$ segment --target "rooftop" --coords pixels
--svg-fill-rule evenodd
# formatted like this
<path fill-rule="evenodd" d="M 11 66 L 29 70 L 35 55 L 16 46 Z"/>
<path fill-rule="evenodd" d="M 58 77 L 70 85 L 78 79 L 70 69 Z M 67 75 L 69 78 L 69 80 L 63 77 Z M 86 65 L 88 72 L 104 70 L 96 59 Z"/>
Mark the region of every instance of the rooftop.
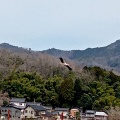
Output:
<path fill-rule="evenodd" d="M 35 110 L 38 111 L 46 111 L 46 109 L 41 105 L 28 105 L 31 107 Z"/>
<path fill-rule="evenodd" d="M 55 111 L 68 111 L 70 109 L 68 108 L 55 108 Z"/>
<path fill-rule="evenodd" d="M 86 112 L 84 113 L 95 114 L 95 111 L 93 110 L 86 110 Z"/>
<path fill-rule="evenodd" d="M 25 102 L 25 98 L 12 98 L 11 97 L 10 102 Z"/>
<path fill-rule="evenodd" d="M 109 116 L 104 112 L 96 112 L 95 115 L 100 116 Z"/>

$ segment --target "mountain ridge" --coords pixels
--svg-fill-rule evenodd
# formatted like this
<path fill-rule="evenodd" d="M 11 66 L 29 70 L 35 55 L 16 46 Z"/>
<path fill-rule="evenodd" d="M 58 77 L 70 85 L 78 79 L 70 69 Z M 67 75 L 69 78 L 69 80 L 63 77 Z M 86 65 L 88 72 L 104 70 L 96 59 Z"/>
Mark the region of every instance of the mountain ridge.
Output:
<path fill-rule="evenodd" d="M 63 57 L 70 60 L 77 62 L 78 65 L 83 66 L 98 66 L 108 70 L 114 70 L 118 72 L 120 72 L 120 40 L 116 40 L 115 42 L 103 47 L 89 48 L 88 48 L 84 50 L 62 50 L 53 48 L 41 51 L 32 51 L 29 47 L 28 49 L 16 46 L 11 45 L 7 43 L 4 43 L 0 44 L 0 50 L 3 49 L 7 49 L 11 51 L 12 52 L 17 52 L 23 54 L 25 52 L 27 53 L 32 52 L 44 54 L 48 55 L 59 58 L 59 57 Z"/>
<path fill-rule="evenodd" d="M 89 48 L 88 48 L 84 50 L 77 50 L 65 51 L 53 49 L 49 49 L 41 52 L 44 53 L 59 57 L 65 57 L 79 62 L 79 64 L 86 66 L 98 66 L 109 70 L 113 70 L 112 69 L 116 71 L 120 72 L 120 40 L 116 40 L 115 42 L 103 47 Z"/>
<path fill-rule="evenodd" d="M 84 49 L 86 50 L 66 50 L 68 51 L 64 50 L 61 50 L 53 48 L 46 50 L 40 51 L 43 53 L 51 54 L 52 55 L 56 56 L 60 56 L 60 54 L 64 52 L 64 53 L 66 56 L 70 56 L 71 60 L 72 59 L 72 54 L 74 57 L 73 58 L 75 58 L 75 54 L 79 53 L 78 54 L 82 57 L 91 55 L 90 56 L 92 55 L 97 56 L 97 57 L 101 55 L 101 56 L 105 56 L 107 54 L 104 52 L 107 52 L 107 50 L 114 50 L 112 49 L 116 50 L 116 48 L 116 47 L 119 48 L 120 46 L 120 40 L 116 40 L 115 42 L 103 47 L 89 48 Z M 100 54 L 96 54 L 96 50 L 97 52 Z M 118 55 L 118 52 L 116 51 L 117 53 Z M 59 54 L 57 54 L 58 51 Z M 119 49 L 117 49 L 118 51 Z M 63 54 L 62 56 L 64 56 Z"/>

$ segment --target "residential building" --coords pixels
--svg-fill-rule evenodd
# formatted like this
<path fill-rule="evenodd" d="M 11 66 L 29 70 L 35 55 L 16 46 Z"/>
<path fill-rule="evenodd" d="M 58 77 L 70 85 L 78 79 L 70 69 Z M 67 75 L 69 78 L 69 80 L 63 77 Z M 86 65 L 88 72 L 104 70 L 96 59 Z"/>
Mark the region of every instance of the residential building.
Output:
<path fill-rule="evenodd" d="M 70 111 L 70 118 L 76 118 L 76 116 L 79 111 L 79 109 L 77 108 L 72 108 Z"/>
<path fill-rule="evenodd" d="M 95 115 L 95 120 L 107 120 L 108 119 L 108 115 L 104 112 L 96 112 Z"/>
<path fill-rule="evenodd" d="M 95 116 L 95 111 L 93 110 L 86 110 L 85 112 L 85 116 L 90 118 L 94 118 Z"/>
<path fill-rule="evenodd" d="M 35 113 L 35 116 L 39 118 L 43 119 L 44 116 L 46 112 L 46 109 L 41 105 L 37 105 L 33 104 L 35 105 L 29 105 L 30 107 L 34 109 Z"/>
<path fill-rule="evenodd" d="M 68 120 L 69 116 L 68 113 L 69 115 L 69 108 L 55 108 L 54 111 L 50 112 L 53 113 L 51 114 L 55 116 L 56 115 L 57 120 L 61 120 L 61 116 L 64 120 Z"/>
<path fill-rule="evenodd" d="M 35 110 L 30 106 L 27 106 L 27 107 L 21 110 L 21 118 L 36 118 L 35 114 Z"/>
<path fill-rule="evenodd" d="M 11 98 L 9 102 L 10 105 L 16 106 L 20 106 L 23 107 L 21 106 L 26 107 L 26 105 L 25 98 Z"/>
<path fill-rule="evenodd" d="M 46 111 L 51 113 L 53 109 L 51 106 L 43 106 L 46 110 Z"/>
<path fill-rule="evenodd" d="M 10 119 L 11 120 L 20 120 L 21 116 L 21 108 L 17 108 L 12 106 L 4 106 L 6 107 L 1 107 L 1 116 L 6 119 L 3 120 L 8 120 L 9 117 Z"/>

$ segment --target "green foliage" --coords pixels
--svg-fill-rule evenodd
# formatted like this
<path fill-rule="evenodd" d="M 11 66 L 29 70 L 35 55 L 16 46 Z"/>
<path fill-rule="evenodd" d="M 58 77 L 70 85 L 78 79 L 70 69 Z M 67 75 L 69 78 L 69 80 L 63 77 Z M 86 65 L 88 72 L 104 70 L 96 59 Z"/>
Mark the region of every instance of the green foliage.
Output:
<path fill-rule="evenodd" d="M 73 103 L 74 107 L 78 105 L 79 103 L 79 101 L 83 93 L 83 85 L 84 87 L 82 80 L 80 79 L 76 79 L 74 83 L 74 89 L 75 93 L 74 94 L 74 98 Z"/>
<path fill-rule="evenodd" d="M 120 77 L 111 72 L 112 71 L 109 72 L 98 67 L 85 67 L 83 73 L 81 73 L 79 77 L 76 73 L 72 72 L 65 73 L 64 75 L 59 73 L 60 74 L 54 73 L 54 76 L 44 77 L 39 74 L 30 72 L 25 72 L 15 71 L 8 77 L 2 81 L 0 81 L 0 88 L 3 92 L 7 91 L 10 97 L 19 97 L 26 98 L 27 101 L 34 101 L 34 99 L 38 102 L 40 102 L 45 105 L 50 105 L 53 107 L 83 107 L 83 110 L 89 109 L 102 110 L 106 110 L 110 108 L 112 106 L 120 106 L 120 92 L 119 94 L 120 88 Z M 58 70 L 60 73 L 59 69 Z"/>
<path fill-rule="evenodd" d="M 70 74 L 67 76 L 66 77 L 62 83 L 61 82 L 60 89 L 60 96 L 63 101 L 67 104 L 68 102 L 68 106 L 71 107 L 71 104 L 74 98 L 74 85 L 72 77 L 72 75 Z"/>
<path fill-rule="evenodd" d="M 85 93 L 83 93 L 83 94 L 78 102 L 78 106 L 81 106 L 85 109 L 91 109 L 92 108 L 91 104 L 92 106 L 92 99 L 90 95 Z"/>
<path fill-rule="evenodd" d="M 3 102 L 3 106 L 4 106 L 8 105 L 8 101 L 4 100 Z"/>

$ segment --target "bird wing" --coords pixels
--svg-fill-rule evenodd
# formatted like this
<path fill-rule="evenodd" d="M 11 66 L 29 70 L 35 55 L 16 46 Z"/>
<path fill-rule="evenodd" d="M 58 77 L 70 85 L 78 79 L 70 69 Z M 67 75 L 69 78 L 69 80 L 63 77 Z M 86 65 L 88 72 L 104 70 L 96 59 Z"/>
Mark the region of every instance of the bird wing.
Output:
<path fill-rule="evenodd" d="M 72 68 L 68 65 L 65 66 L 70 70 L 72 70 Z"/>
<path fill-rule="evenodd" d="M 64 63 L 64 62 L 63 58 L 59 58 L 62 63 Z"/>

